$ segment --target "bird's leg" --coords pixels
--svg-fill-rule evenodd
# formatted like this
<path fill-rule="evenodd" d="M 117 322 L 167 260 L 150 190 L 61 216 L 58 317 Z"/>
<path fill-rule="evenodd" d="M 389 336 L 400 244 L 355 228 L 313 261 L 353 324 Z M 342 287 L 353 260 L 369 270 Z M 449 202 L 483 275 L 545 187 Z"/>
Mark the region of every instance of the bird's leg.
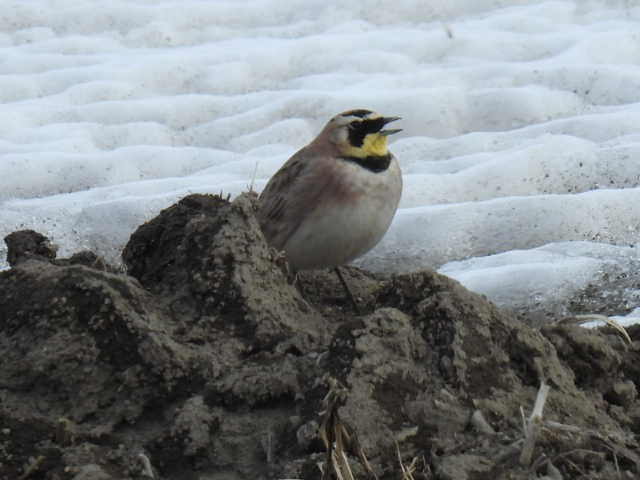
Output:
<path fill-rule="evenodd" d="M 286 273 L 286 277 L 287 283 L 297 289 L 300 293 L 304 293 L 302 288 L 303 286 L 299 276 L 299 272 L 291 268 L 287 263 Z"/>
<path fill-rule="evenodd" d="M 358 314 L 362 313 L 360 308 L 352 292 L 342 274 L 339 267 L 335 267 L 334 271 L 335 271 L 350 300 L 354 307 L 354 308 Z"/>

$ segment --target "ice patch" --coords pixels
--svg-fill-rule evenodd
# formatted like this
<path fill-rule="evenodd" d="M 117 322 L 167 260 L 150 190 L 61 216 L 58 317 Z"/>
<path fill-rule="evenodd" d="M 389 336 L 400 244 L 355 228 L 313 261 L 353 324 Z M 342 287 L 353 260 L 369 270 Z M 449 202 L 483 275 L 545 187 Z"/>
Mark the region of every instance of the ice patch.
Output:
<path fill-rule="evenodd" d="M 590 242 L 565 242 L 550 244 L 530 250 L 517 250 L 489 256 L 447 263 L 438 271 L 459 281 L 467 288 L 486 295 L 500 306 L 531 316 L 558 318 L 579 313 L 598 313 L 602 311 L 627 312 L 640 302 L 640 285 L 637 272 L 640 267 L 640 252 L 637 247 L 615 246 Z"/>

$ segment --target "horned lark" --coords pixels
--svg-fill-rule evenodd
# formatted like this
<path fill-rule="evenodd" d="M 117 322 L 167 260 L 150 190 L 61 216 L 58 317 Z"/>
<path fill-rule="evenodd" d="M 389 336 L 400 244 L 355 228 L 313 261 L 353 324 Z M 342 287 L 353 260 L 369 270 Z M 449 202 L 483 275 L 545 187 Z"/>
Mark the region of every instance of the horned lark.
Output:
<path fill-rule="evenodd" d="M 385 117 L 368 110 L 351 110 L 333 117 L 313 141 L 293 155 L 270 180 L 259 198 L 258 218 L 267 241 L 278 250 L 284 251 L 293 271 L 337 267 L 348 263 L 367 252 L 377 244 L 386 232 L 396 211 L 401 196 L 402 184 L 401 172 L 397 160 L 388 150 L 386 137 L 401 130 L 383 128 L 389 123 L 395 121 L 400 117 Z M 336 270 L 347 290 L 351 294 L 338 270 Z"/>

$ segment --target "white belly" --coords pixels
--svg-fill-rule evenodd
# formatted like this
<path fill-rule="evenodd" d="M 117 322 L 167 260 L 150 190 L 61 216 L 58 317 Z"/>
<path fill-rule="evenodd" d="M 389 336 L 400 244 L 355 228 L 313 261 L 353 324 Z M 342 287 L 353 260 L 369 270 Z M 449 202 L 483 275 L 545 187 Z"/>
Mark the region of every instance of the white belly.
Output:
<path fill-rule="evenodd" d="M 367 252 L 379 242 L 388 229 L 398 206 L 402 188 L 400 170 L 395 159 L 385 172 L 373 173 L 355 164 L 345 163 L 345 178 L 353 178 L 359 194 L 347 203 L 336 203 L 328 200 L 320 205 L 305 219 L 297 230 L 285 244 L 284 249 L 290 264 L 296 270 L 336 267 L 348 263 Z"/>

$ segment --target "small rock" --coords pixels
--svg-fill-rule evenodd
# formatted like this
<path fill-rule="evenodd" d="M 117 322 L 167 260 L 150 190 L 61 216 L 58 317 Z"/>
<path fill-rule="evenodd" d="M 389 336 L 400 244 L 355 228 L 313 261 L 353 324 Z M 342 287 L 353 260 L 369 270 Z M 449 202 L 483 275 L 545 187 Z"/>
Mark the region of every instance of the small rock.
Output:
<path fill-rule="evenodd" d="M 203 400 L 202 396 L 194 396 L 185 402 L 181 409 L 177 412 L 172 429 L 172 434 L 176 437 L 181 438 L 184 444 L 184 456 L 193 456 L 204 450 L 210 445 L 212 431 L 217 427 L 217 419 L 208 409 Z"/>
<path fill-rule="evenodd" d="M 305 451 L 309 446 L 318 436 L 318 431 L 319 427 L 318 423 L 314 419 L 300 426 L 296 432 L 296 436 L 298 445 Z"/>
<path fill-rule="evenodd" d="M 631 381 L 622 381 L 614 384 L 605 397 L 609 402 L 623 407 L 627 407 L 631 406 L 638 396 L 638 393 L 635 384 Z"/>
<path fill-rule="evenodd" d="M 55 259 L 56 255 L 57 247 L 50 243 L 49 239 L 43 235 L 32 230 L 22 230 L 11 233 L 4 238 L 4 240 L 8 248 L 7 255 L 7 260 L 10 265 L 13 266 L 25 260 L 34 258 L 49 261 Z"/>
<path fill-rule="evenodd" d="M 108 264 L 103 258 L 88 250 L 84 250 L 74 254 L 67 259 L 61 259 L 56 261 L 56 264 L 65 266 L 70 265 L 83 265 L 98 270 L 115 273 L 116 269 Z"/>
<path fill-rule="evenodd" d="M 471 423 L 474 428 L 477 432 L 482 433 L 488 435 L 495 435 L 495 431 L 491 425 L 489 424 L 480 410 L 475 410 L 471 418 Z"/>
<path fill-rule="evenodd" d="M 485 478 L 482 474 L 486 475 L 491 470 L 492 464 L 487 458 L 481 456 L 469 454 L 461 454 L 457 455 L 453 455 L 443 458 L 436 470 L 437 478 L 444 480 L 465 480 L 479 478 Z"/>
<path fill-rule="evenodd" d="M 76 474 L 72 480 L 110 480 L 113 478 L 102 469 L 99 465 L 95 464 L 89 464 L 78 468 Z"/>

